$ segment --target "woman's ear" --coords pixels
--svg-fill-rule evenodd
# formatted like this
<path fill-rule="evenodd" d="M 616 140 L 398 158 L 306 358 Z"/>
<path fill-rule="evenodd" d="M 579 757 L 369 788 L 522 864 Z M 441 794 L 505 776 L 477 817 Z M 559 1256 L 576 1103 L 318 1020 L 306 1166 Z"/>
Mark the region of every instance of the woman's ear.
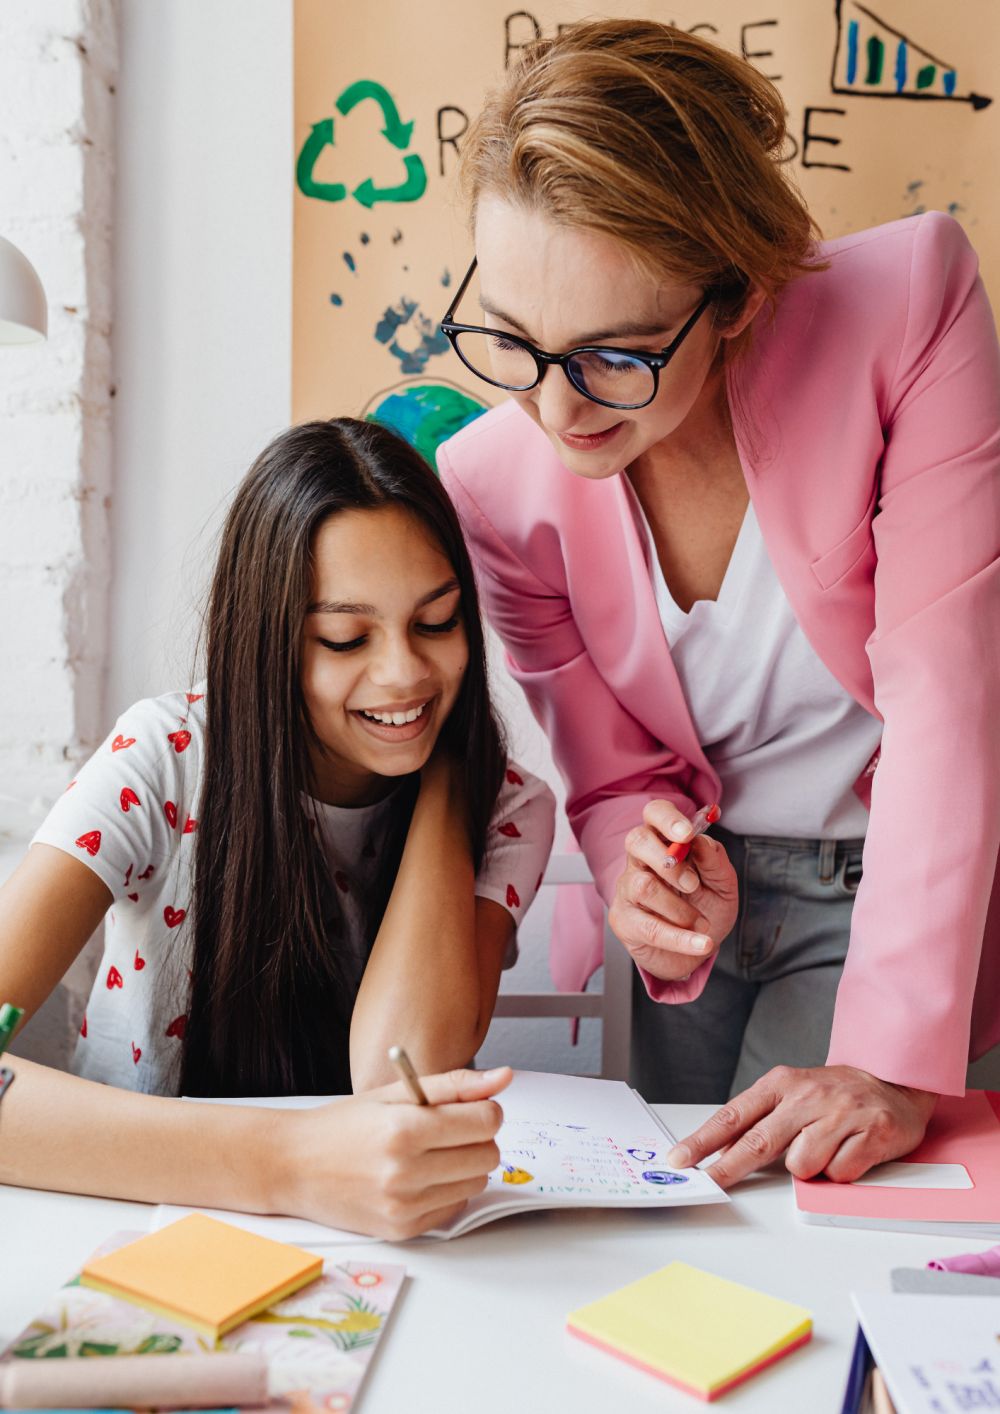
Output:
<path fill-rule="evenodd" d="M 718 329 L 719 336 L 724 339 L 734 339 L 744 332 L 759 312 L 766 299 L 765 292 L 753 286 L 748 292 L 738 315 L 730 322 Z"/>

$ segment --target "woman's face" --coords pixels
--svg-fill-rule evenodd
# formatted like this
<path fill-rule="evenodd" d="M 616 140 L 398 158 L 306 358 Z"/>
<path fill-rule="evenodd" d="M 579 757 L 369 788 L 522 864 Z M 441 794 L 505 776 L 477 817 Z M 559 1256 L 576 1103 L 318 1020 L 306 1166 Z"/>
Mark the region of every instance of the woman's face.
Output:
<path fill-rule="evenodd" d="M 393 778 L 417 771 L 426 763 L 459 692 L 469 656 L 458 583 L 453 567 L 427 528 L 413 515 L 393 505 L 369 510 L 346 510 L 328 518 L 316 533 L 312 548 L 312 598 L 303 628 L 302 687 L 311 722 L 325 750 L 316 753 L 313 762 L 320 798 L 330 804 L 361 805 L 385 796 Z"/>
<path fill-rule="evenodd" d="M 703 291 L 695 286 L 655 280 L 637 270 L 625 247 L 602 233 L 557 225 L 544 215 L 491 195 L 483 195 L 477 208 L 476 239 L 483 324 L 525 337 L 544 352 L 561 353 L 582 345 L 597 344 L 657 353 L 670 343 L 701 301 Z M 711 396 L 710 376 L 721 341 L 708 309 L 698 320 L 660 377 L 657 395 L 649 405 L 629 412 L 602 406 L 581 395 L 560 368 L 550 367 L 535 389 L 510 394 L 546 433 L 561 461 L 576 474 L 598 480 L 622 471 L 646 451 L 678 430 L 703 398 Z M 459 320 L 476 324 L 480 317 L 473 308 L 458 313 Z"/>

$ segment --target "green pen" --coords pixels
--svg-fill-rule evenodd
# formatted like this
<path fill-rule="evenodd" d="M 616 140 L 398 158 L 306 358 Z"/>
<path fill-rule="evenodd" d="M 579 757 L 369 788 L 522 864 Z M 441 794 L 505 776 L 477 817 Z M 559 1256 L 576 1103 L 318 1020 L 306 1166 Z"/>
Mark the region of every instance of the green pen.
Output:
<path fill-rule="evenodd" d="M 0 1056 L 3 1052 L 12 1038 L 23 1015 L 23 1010 L 6 1002 L 0 1008 Z M 0 1067 L 0 1100 L 14 1079 L 14 1072 L 8 1068 Z"/>

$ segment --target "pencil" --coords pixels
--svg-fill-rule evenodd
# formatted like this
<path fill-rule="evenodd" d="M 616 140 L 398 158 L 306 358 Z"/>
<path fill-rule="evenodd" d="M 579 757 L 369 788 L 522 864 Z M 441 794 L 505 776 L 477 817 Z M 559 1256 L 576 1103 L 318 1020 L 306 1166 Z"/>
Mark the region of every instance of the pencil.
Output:
<path fill-rule="evenodd" d="M 429 1100 L 422 1086 L 415 1070 L 404 1048 L 395 1044 L 387 1050 L 388 1058 L 398 1069 L 414 1100 L 419 1105 L 429 1105 Z"/>

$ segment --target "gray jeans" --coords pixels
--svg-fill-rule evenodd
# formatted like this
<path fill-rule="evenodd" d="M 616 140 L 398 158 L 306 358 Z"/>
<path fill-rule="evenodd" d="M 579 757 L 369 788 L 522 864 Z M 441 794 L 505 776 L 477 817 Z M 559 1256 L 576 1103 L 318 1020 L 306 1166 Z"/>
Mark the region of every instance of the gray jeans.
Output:
<path fill-rule="evenodd" d="M 860 881 L 863 840 L 826 841 L 740 836 L 715 826 L 712 832 L 725 846 L 740 882 L 739 913 L 734 927 L 723 942 L 703 994 L 694 1002 L 678 1005 L 655 1004 L 648 997 L 636 971 L 633 981 L 632 1083 L 649 1102 L 721 1103 L 750 1085 L 775 1065 L 814 1066 L 825 1063 L 835 1000 L 847 950 L 853 901 Z"/>

